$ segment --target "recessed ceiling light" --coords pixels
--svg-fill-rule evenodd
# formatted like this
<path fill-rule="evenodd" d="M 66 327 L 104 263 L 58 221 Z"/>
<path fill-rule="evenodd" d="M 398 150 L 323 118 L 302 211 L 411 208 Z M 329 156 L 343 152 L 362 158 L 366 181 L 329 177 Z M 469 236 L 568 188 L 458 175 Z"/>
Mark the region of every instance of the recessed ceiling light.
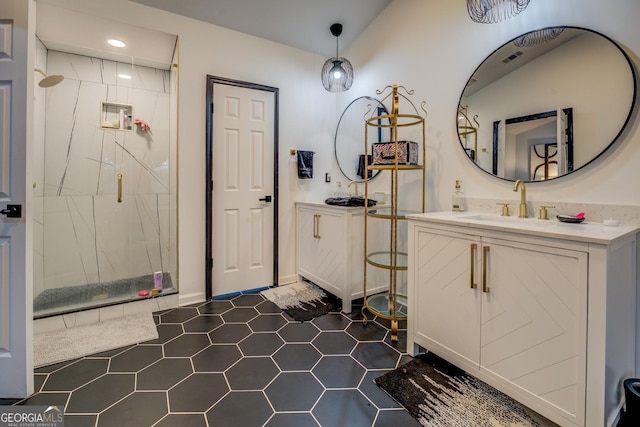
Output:
<path fill-rule="evenodd" d="M 115 39 L 108 39 L 107 42 L 109 44 L 112 46 L 116 47 L 121 48 L 125 47 L 127 45 L 123 41 Z"/>
<path fill-rule="evenodd" d="M 132 76 L 127 74 L 118 74 L 117 76 L 122 79 L 126 79 L 127 80 L 132 79 Z"/>

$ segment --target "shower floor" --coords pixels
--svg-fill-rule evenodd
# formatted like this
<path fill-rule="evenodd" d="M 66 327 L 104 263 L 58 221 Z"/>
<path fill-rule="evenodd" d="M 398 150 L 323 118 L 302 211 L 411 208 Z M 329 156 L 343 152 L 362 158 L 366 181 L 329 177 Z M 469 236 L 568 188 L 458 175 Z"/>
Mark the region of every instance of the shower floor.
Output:
<path fill-rule="evenodd" d="M 124 279 L 108 282 L 96 283 L 74 286 L 46 289 L 34 298 L 34 318 L 54 315 L 91 308 L 145 298 L 138 296 L 138 291 L 153 289 L 154 285 L 153 275 L 146 275 L 137 277 Z M 163 275 L 163 294 L 170 294 L 178 291 L 173 286 L 170 274 L 166 272 Z"/>

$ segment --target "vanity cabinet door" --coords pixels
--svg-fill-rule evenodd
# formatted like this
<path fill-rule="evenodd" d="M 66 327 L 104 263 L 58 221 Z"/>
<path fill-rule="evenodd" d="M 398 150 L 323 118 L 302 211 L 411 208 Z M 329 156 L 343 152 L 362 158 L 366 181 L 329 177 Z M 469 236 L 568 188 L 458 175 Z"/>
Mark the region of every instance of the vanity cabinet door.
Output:
<path fill-rule="evenodd" d="M 342 298 L 345 285 L 345 272 L 347 237 L 344 228 L 344 214 L 338 213 L 332 211 L 298 206 L 297 211 L 297 266 L 298 274 L 308 279 L 329 292 Z"/>
<path fill-rule="evenodd" d="M 486 270 L 487 292 L 482 292 L 480 343 L 481 348 L 480 359 L 481 370 L 487 371 L 518 389 L 559 409 L 567 419 L 579 419 L 584 410 L 586 367 L 586 340 L 588 253 L 554 247 L 551 241 L 549 246 L 536 245 L 483 237 L 483 266 Z"/>
<path fill-rule="evenodd" d="M 478 367 L 480 360 L 480 347 L 481 305 L 480 290 L 477 285 L 479 277 L 477 252 L 480 248 L 480 239 L 476 236 L 424 228 L 417 228 L 414 237 L 415 257 L 409 261 L 415 265 L 410 267 L 415 275 L 414 286 L 410 286 L 409 295 L 409 326 L 422 345 L 464 368 Z"/>

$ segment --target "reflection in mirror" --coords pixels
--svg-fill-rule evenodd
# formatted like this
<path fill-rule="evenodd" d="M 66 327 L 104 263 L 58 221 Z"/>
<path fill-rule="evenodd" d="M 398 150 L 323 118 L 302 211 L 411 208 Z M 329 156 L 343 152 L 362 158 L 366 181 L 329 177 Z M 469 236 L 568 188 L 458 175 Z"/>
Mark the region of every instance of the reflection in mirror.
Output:
<path fill-rule="evenodd" d="M 506 119 L 503 127 L 501 122 L 494 122 L 493 149 L 494 156 L 493 160 L 494 168 L 491 172 L 496 175 L 501 171 L 501 176 L 509 180 L 539 181 L 551 179 L 572 172 L 574 163 L 573 126 L 573 108 L 568 108 L 558 111 L 550 111 L 527 116 Z M 504 153 L 503 158 L 497 153 Z"/>
<path fill-rule="evenodd" d="M 612 145 L 624 129 L 633 110 L 637 83 L 631 62 L 622 49 L 608 37 L 593 31 L 574 27 L 556 27 L 534 31 L 519 36 L 494 51 L 476 70 L 469 80 L 461 96 L 458 109 L 458 133 L 461 145 L 473 162 L 483 170 L 500 178 L 511 180 L 537 181 L 556 178 L 573 172 L 590 163 Z M 525 127 L 531 136 L 529 141 L 518 147 L 510 145 L 525 138 Z M 544 127 L 552 129 L 548 136 L 532 136 Z M 510 120 L 518 121 L 518 125 L 512 133 Z M 477 147 L 471 147 L 470 143 L 477 134 Z M 469 126 L 475 128 L 476 134 L 469 134 Z M 550 122 L 538 128 L 545 120 Z M 469 154 L 474 149 L 474 158 Z"/>
<path fill-rule="evenodd" d="M 349 103 L 343 112 L 337 124 L 334 141 L 335 156 L 339 168 L 343 175 L 351 181 L 358 182 L 363 182 L 365 177 L 364 173 L 364 157 L 365 147 L 363 139 L 365 134 L 364 130 L 366 117 L 388 114 L 386 107 L 377 99 L 367 96 L 363 96 L 355 99 Z M 367 152 L 371 152 L 371 143 L 389 141 L 389 128 L 379 128 L 377 132 L 370 132 Z M 374 177 L 381 171 L 368 171 L 370 179 Z M 371 158 L 368 163 L 371 164 Z"/>

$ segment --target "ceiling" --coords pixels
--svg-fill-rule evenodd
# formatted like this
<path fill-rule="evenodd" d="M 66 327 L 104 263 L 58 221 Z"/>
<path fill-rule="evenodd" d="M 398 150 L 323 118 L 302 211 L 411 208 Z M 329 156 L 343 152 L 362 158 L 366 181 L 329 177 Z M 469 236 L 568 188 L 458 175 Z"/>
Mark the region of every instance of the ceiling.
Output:
<path fill-rule="evenodd" d="M 326 57 L 335 56 L 336 40 L 329 30 L 330 25 L 337 22 L 343 24 L 343 32 L 339 39 L 340 52 L 347 47 L 383 10 L 392 0 L 191 0 L 187 1 L 163 0 L 128 0 L 136 3 L 181 15 L 300 49 Z M 48 49 L 125 62 L 168 70 L 172 62 L 177 36 L 131 25 L 57 6 L 43 0 L 38 2 L 36 34 Z M 105 43 L 106 38 L 117 38 L 127 42 L 127 47 L 123 49 L 114 48 Z"/>
<path fill-rule="evenodd" d="M 392 0 L 190 0 L 186 1 L 164 0 L 130 0 L 135 2 L 227 28 L 328 57 L 334 55 L 336 47 L 335 38 L 328 28 L 334 23 L 343 23 L 343 32 L 339 39 L 339 49 L 346 48 L 383 10 Z"/>

